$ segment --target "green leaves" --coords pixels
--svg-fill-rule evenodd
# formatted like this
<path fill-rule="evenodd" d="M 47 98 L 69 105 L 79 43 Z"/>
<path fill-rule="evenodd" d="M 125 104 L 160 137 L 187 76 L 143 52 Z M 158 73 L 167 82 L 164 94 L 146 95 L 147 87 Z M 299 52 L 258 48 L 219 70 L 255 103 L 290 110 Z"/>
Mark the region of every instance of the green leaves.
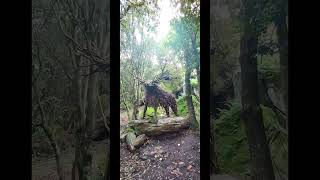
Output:
<path fill-rule="evenodd" d="M 267 55 L 269 56 L 264 56 L 260 57 L 263 59 L 259 60 L 258 61 L 258 75 L 259 79 L 264 79 L 268 81 L 270 81 L 276 84 L 279 83 L 280 79 L 280 68 L 279 61 L 276 57 L 276 55 L 272 56 L 271 56 Z"/>
<path fill-rule="evenodd" d="M 154 108 L 150 107 L 148 107 L 146 113 L 146 119 L 152 119 L 154 116 Z M 160 114 L 159 110 L 161 109 L 159 107 L 157 111 L 157 116 L 161 115 Z M 142 118 L 143 112 L 143 111 L 141 111 L 140 115 Z"/>
<path fill-rule="evenodd" d="M 239 175 L 243 175 L 246 173 L 249 161 L 249 153 L 246 135 L 245 131 L 240 118 L 241 108 L 240 104 L 237 102 L 233 102 L 228 105 L 228 108 L 221 110 L 219 117 L 215 122 L 214 129 L 216 141 L 217 153 L 218 160 L 222 173 L 227 173 Z M 288 169 L 287 160 L 287 142 L 287 137 L 280 133 L 280 135 L 276 136 L 278 131 L 276 130 L 277 118 L 274 113 L 269 107 L 261 106 L 263 117 L 264 124 L 267 132 L 267 137 L 275 139 L 270 146 L 271 148 L 273 161 L 276 162 L 281 173 L 283 175 L 287 174 Z"/>
<path fill-rule="evenodd" d="M 177 108 L 179 116 L 184 116 L 185 118 L 188 114 L 188 109 L 187 104 L 185 98 L 185 96 L 181 96 L 183 97 L 179 97 L 179 99 L 177 101 Z M 199 115 L 200 111 L 200 104 L 197 100 L 196 97 L 192 96 L 192 100 L 195 110 L 197 116 Z"/>

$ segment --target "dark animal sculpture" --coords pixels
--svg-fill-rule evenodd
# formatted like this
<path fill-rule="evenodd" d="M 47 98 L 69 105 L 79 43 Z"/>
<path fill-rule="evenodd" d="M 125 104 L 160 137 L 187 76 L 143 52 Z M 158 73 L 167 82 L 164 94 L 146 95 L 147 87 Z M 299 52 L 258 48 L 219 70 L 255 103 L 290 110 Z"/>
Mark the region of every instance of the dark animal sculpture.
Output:
<path fill-rule="evenodd" d="M 183 95 L 183 87 L 180 87 L 180 88 L 173 92 L 176 98 L 178 98 Z"/>
<path fill-rule="evenodd" d="M 175 115 L 176 116 L 178 116 L 177 112 L 177 108 L 176 101 L 174 95 L 171 94 L 166 92 L 159 87 L 156 82 L 152 82 L 150 83 L 144 83 L 145 93 L 145 106 L 142 119 L 143 118 L 144 119 L 147 108 L 148 107 L 153 107 L 154 109 L 154 122 L 157 122 L 157 108 L 160 106 L 164 108 L 166 113 L 167 117 L 170 117 L 169 109 L 171 108 Z"/>

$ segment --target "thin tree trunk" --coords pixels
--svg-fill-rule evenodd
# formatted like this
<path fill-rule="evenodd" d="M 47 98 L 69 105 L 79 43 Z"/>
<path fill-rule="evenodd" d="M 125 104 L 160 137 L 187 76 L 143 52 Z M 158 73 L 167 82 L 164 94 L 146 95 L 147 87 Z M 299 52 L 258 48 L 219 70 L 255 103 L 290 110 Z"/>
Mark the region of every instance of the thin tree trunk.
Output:
<path fill-rule="evenodd" d="M 281 80 L 281 92 L 283 100 L 284 110 L 287 117 L 286 120 L 286 128 L 288 128 L 288 32 L 286 22 L 286 13 L 284 10 L 285 6 L 283 5 L 287 2 L 283 1 L 279 16 L 276 18 L 275 23 L 277 30 L 277 36 L 279 45 L 280 57 Z"/>
<path fill-rule="evenodd" d="M 42 128 L 44 131 L 50 142 L 52 148 L 54 149 L 56 162 L 57 169 L 57 173 L 59 178 L 59 180 L 63 180 L 63 175 L 61 160 L 61 152 L 59 147 L 56 141 L 54 141 L 52 132 L 47 128 L 46 128 L 43 126 Z"/>
<path fill-rule="evenodd" d="M 80 179 L 82 180 L 83 174 L 83 167 L 81 161 L 82 160 L 80 151 L 82 143 L 83 138 L 83 128 L 85 120 L 85 112 L 83 104 L 82 94 L 83 88 L 82 90 L 81 74 L 79 64 L 80 66 L 81 57 L 76 55 L 75 56 L 75 61 L 77 65 L 77 70 L 75 76 L 74 81 L 76 88 L 75 95 L 76 93 L 77 101 L 77 112 L 78 117 L 75 117 L 75 134 L 74 132 L 75 138 L 75 157 L 72 170 L 72 180 L 76 180 Z"/>
<path fill-rule="evenodd" d="M 262 113 L 258 101 L 258 89 L 257 66 L 257 35 L 253 29 L 253 24 L 250 24 L 249 19 L 251 19 L 248 14 L 250 7 L 245 7 L 247 11 L 244 12 L 244 30 L 243 34 L 241 38 L 240 49 L 240 55 L 242 91 L 241 90 L 242 106 L 242 113 L 241 117 L 244 123 L 248 140 L 250 154 L 251 164 L 251 175 L 253 180 L 275 180 L 275 177 L 272 164 L 270 151 L 267 142 L 266 137 L 265 130 L 262 118 Z M 244 3 L 248 5 L 248 2 Z"/>
<path fill-rule="evenodd" d="M 215 149 L 215 145 L 214 130 L 214 122 L 213 117 L 211 117 L 210 124 L 210 136 L 211 134 L 210 139 L 210 174 L 218 174 L 219 172 L 217 161 L 217 158 Z"/>
<path fill-rule="evenodd" d="M 212 55 L 210 55 L 210 174 L 217 174 L 219 170 L 218 168 L 216 152 L 215 149 L 216 149 L 215 145 L 214 130 L 214 116 L 215 112 L 214 99 L 214 86 L 213 82 L 214 76 L 214 64 L 213 60 L 214 56 Z"/>
<path fill-rule="evenodd" d="M 201 93 L 200 88 L 200 61 L 199 64 L 197 66 L 196 70 L 197 74 L 198 88 L 199 92 L 198 90 L 199 96 L 200 97 L 200 91 Z M 200 98 L 197 100 L 199 100 L 200 103 Z"/>
<path fill-rule="evenodd" d="M 134 82 L 135 80 L 134 90 L 135 98 L 134 96 L 135 101 L 133 103 L 133 109 L 132 116 L 132 120 L 134 120 L 138 119 L 137 115 L 138 105 L 137 98 L 138 100 L 138 92 L 137 94 L 138 89 L 138 85 L 137 85 L 138 83 L 135 79 Z"/>
<path fill-rule="evenodd" d="M 196 61 L 199 61 L 197 62 L 196 63 L 196 68 L 197 78 L 199 89 L 199 97 L 200 95 L 200 62 L 199 55 L 197 51 L 196 44 L 196 33 L 195 33 L 192 38 L 192 43 L 193 57 L 194 55 L 196 57 Z"/>
<path fill-rule="evenodd" d="M 80 160 L 82 164 L 82 175 L 82 179 L 87 180 L 91 175 L 91 171 L 92 155 L 90 151 L 89 150 L 91 143 L 91 138 L 94 127 L 94 125 L 96 118 L 97 96 L 97 73 L 96 73 L 89 75 L 89 81 L 88 92 L 87 99 L 88 97 L 87 113 L 85 123 L 83 127 L 82 128 L 84 131 L 82 137 L 82 143 L 80 149 Z M 94 67 L 92 66 L 90 70 L 90 72 L 94 72 Z"/>
<path fill-rule="evenodd" d="M 105 180 L 109 180 L 110 178 L 110 149 L 108 146 L 107 150 L 106 154 L 107 152 L 106 159 L 106 164 L 104 178 Z"/>
<path fill-rule="evenodd" d="M 110 133 L 110 129 L 108 123 L 107 118 L 104 113 L 103 110 L 102 104 L 100 99 L 99 95 L 97 95 L 97 99 L 99 103 L 100 110 L 102 115 L 105 127 L 107 129 L 108 133 Z"/>
<path fill-rule="evenodd" d="M 188 114 L 190 119 L 191 125 L 193 128 L 197 128 L 198 126 L 197 120 L 196 119 L 194 107 L 192 99 L 191 85 L 190 80 L 191 74 L 191 70 L 189 66 L 188 68 L 188 64 L 186 65 L 185 80 L 186 96 L 186 100 L 188 108 Z"/>
<path fill-rule="evenodd" d="M 33 83 L 34 87 L 33 88 L 36 96 L 37 98 L 37 102 L 39 107 L 41 119 L 41 123 L 40 126 L 49 140 L 50 144 L 54 151 L 55 155 L 57 169 L 57 173 L 59 178 L 59 180 L 63 180 L 62 168 L 61 161 L 60 149 L 57 143 L 54 139 L 53 134 L 50 130 L 46 125 L 47 121 L 47 118 L 43 108 L 42 107 L 40 100 L 40 95 L 39 97 L 38 91 L 34 84 Z"/>
<path fill-rule="evenodd" d="M 92 86 L 93 84 L 97 84 L 96 80 L 96 74 L 93 74 L 88 77 L 82 77 L 81 74 L 85 72 L 82 72 L 80 66 L 83 59 L 78 55 L 73 54 L 74 62 L 75 60 L 77 70 L 75 74 L 74 82 L 76 91 L 75 92 L 75 96 L 77 99 L 77 113 L 78 117 L 75 117 L 75 134 L 75 157 L 72 169 L 72 180 L 87 180 L 90 175 L 91 169 L 91 161 L 92 157 L 89 152 L 89 148 L 91 139 L 91 135 L 94 125 L 92 120 L 95 113 L 95 108 L 97 108 L 92 105 L 96 106 L 96 100 L 94 104 L 92 99 L 95 99 L 96 99 L 97 93 L 97 88 Z M 92 73 L 92 68 L 91 70 L 88 74 Z M 95 77 L 94 81 L 91 80 Z M 93 91 L 92 87 L 95 89 Z M 94 98 L 91 96 L 95 96 Z"/>
<path fill-rule="evenodd" d="M 131 118 L 129 108 L 125 102 L 126 111 L 128 120 L 132 119 Z"/>

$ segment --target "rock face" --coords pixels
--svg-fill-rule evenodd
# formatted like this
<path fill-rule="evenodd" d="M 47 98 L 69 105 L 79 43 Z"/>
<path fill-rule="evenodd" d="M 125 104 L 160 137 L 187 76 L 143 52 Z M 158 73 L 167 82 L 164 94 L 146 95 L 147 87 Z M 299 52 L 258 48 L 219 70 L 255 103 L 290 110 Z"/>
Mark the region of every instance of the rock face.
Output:
<path fill-rule="evenodd" d="M 240 179 L 227 175 L 211 175 L 210 178 L 210 180 L 240 180 Z"/>

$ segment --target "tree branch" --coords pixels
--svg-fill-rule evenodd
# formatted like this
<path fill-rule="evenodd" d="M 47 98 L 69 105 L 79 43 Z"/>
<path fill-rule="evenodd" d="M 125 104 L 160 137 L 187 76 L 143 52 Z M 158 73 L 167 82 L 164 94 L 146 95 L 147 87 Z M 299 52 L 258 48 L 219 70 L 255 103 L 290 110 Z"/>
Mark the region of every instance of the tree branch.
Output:
<path fill-rule="evenodd" d="M 99 105 L 101 112 L 101 113 L 103 117 L 104 124 L 108 132 L 110 133 L 110 129 L 108 125 L 106 116 L 105 115 L 103 110 L 102 105 L 100 98 L 99 94 L 98 96 L 97 94 L 97 100 L 98 98 Z"/>

